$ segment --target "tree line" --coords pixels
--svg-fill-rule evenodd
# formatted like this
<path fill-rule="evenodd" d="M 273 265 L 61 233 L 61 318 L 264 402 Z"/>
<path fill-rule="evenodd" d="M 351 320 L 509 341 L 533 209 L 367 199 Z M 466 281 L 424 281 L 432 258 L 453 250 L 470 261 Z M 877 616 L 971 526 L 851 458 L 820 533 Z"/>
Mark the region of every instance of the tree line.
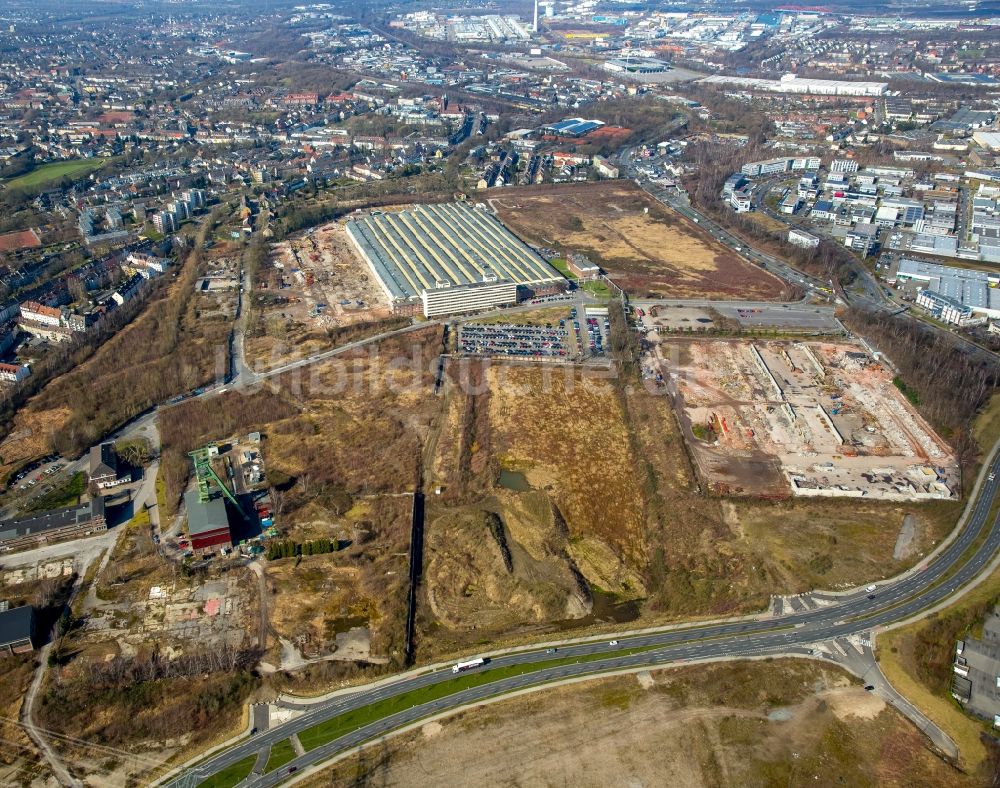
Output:
<path fill-rule="evenodd" d="M 268 560 L 278 560 L 284 558 L 319 555 L 338 551 L 340 547 L 339 540 L 335 539 L 321 538 L 300 543 L 289 540 L 271 542 L 268 546 L 266 556 Z"/>

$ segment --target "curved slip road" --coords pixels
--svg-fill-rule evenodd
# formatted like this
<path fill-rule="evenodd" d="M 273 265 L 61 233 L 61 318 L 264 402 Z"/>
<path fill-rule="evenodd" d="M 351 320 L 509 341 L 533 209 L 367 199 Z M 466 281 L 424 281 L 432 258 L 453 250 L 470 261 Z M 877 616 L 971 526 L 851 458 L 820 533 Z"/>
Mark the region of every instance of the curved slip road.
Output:
<path fill-rule="evenodd" d="M 402 710 L 347 733 L 300 755 L 278 770 L 264 775 L 250 775 L 246 785 L 272 786 L 287 778 L 291 767 L 299 771 L 350 748 L 425 717 L 535 685 L 616 670 L 664 666 L 690 660 L 704 660 L 786 653 L 824 640 L 851 635 L 911 618 L 947 599 L 981 573 L 992 562 L 1000 547 L 1000 516 L 991 523 L 987 521 L 1000 484 L 1000 450 L 996 450 L 981 479 L 974 505 L 966 511 L 964 526 L 954 539 L 921 567 L 880 585 L 873 600 L 863 591 L 843 596 L 838 604 L 764 620 L 747 619 L 622 637 L 615 647 L 606 640 L 562 646 L 553 654 L 542 649 L 495 656 L 479 673 L 486 676 L 500 668 L 522 667 L 520 672 L 476 686 L 459 689 L 447 696 Z M 453 680 L 450 668 L 411 677 L 315 703 L 302 716 L 244 740 L 176 777 L 171 785 L 193 784 L 280 741 L 337 716 L 410 691 Z M 589 660 L 561 662 L 576 657 Z"/>

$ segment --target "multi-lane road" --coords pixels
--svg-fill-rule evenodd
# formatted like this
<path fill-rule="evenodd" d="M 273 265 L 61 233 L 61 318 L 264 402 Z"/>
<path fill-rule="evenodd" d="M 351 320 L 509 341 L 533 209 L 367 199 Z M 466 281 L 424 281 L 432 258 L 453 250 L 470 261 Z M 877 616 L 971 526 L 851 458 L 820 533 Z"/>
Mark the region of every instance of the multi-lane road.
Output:
<path fill-rule="evenodd" d="M 870 631 L 915 617 L 947 601 L 992 565 L 1000 547 L 1000 519 L 988 520 L 1000 483 L 1000 451 L 995 447 L 989 466 L 984 469 L 957 536 L 923 564 L 895 579 L 881 583 L 873 595 L 863 590 L 835 598 L 825 607 L 768 618 L 749 618 L 705 625 L 695 625 L 618 637 L 613 646 L 609 639 L 561 644 L 555 654 L 544 648 L 495 655 L 480 671 L 480 683 L 472 687 L 456 681 L 450 669 L 404 674 L 399 679 L 313 704 L 301 716 L 244 739 L 174 778 L 171 785 L 195 784 L 229 766 L 255 755 L 263 764 L 270 746 L 339 715 L 417 690 L 440 685 L 433 698 L 376 719 L 305 752 L 275 772 L 250 774 L 247 785 L 270 786 L 287 779 L 289 774 L 326 761 L 334 755 L 420 719 L 530 687 L 607 672 L 716 659 L 809 653 L 814 644 Z"/>
<path fill-rule="evenodd" d="M 416 721 L 526 688 L 608 672 L 715 659 L 749 657 L 773 654 L 809 654 L 814 644 L 863 633 L 909 619 L 947 601 L 991 564 L 1000 548 L 1000 521 L 986 521 L 1000 485 L 1000 452 L 995 450 L 988 468 L 984 471 L 957 538 L 915 570 L 880 585 L 874 596 L 864 591 L 833 598 L 823 607 L 766 618 L 751 618 L 706 625 L 695 625 L 596 641 L 559 644 L 556 654 L 543 648 L 493 655 L 472 686 L 455 678 L 449 669 L 413 672 L 380 684 L 309 705 L 301 716 L 246 738 L 172 778 L 171 785 L 194 785 L 233 764 L 256 757 L 255 771 L 247 778 L 247 785 L 272 786 L 341 752 Z M 342 714 L 435 686 L 434 698 L 376 718 L 305 752 L 275 771 L 260 773 L 271 746 Z M 797 270 L 777 258 L 747 246 L 744 241 L 690 207 L 683 195 L 671 194 L 647 184 L 642 188 L 757 264 L 817 295 L 830 284 Z M 319 360 L 313 357 L 265 374 L 278 374 Z"/>

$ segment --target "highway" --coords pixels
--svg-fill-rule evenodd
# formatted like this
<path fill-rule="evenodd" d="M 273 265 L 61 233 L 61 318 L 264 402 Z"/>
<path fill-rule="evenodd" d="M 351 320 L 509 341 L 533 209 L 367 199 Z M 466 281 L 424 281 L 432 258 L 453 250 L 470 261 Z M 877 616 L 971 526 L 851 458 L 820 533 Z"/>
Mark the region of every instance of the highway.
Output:
<path fill-rule="evenodd" d="M 629 177 L 633 179 L 639 187 L 659 202 L 671 208 L 703 228 L 720 241 L 734 249 L 745 258 L 790 283 L 801 286 L 807 290 L 830 289 L 830 282 L 809 275 L 791 266 L 779 258 L 749 246 L 743 239 L 730 232 L 708 217 L 692 208 L 686 194 L 682 191 L 662 188 L 640 177 L 633 161 L 633 149 L 628 149 L 619 156 L 620 163 Z M 813 295 L 824 295 L 821 290 Z"/>
<path fill-rule="evenodd" d="M 477 673 L 484 684 L 457 688 L 441 697 L 399 711 L 351 731 L 302 754 L 274 773 L 250 775 L 245 785 L 273 786 L 287 778 L 292 768 L 297 772 L 350 748 L 419 719 L 524 688 L 609 671 L 673 665 L 687 661 L 808 652 L 812 644 L 866 632 L 914 617 L 948 599 L 990 565 L 1000 549 L 1000 518 L 987 522 L 1000 485 L 1000 451 L 995 448 L 989 467 L 984 470 L 956 538 L 914 570 L 879 585 L 873 599 L 863 590 L 840 597 L 838 602 L 817 609 L 762 619 L 750 618 L 618 637 L 613 647 L 607 639 L 560 646 L 554 655 L 543 648 L 493 656 Z M 390 682 L 313 704 L 303 715 L 245 739 L 176 777 L 170 785 L 191 785 L 282 740 L 338 715 L 408 692 L 455 680 L 450 668 L 431 672 L 405 675 Z"/>
<path fill-rule="evenodd" d="M 640 178 L 632 159 L 633 152 L 630 148 L 620 156 L 619 161 L 625 172 L 650 196 L 706 229 L 717 239 L 731 247 L 745 258 L 792 284 L 804 287 L 810 295 L 826 297 L 826 291 L 833 287 L 832 281 L 825 281 L 809 275 L 773 256 L 754 248 L 741 238 L 728 231 L 712 219 L 692 208 L 686 194 L 679 190 L 667 190 Z M 845 289 L 839 289 L 845 300 L 869 310 L 890 312 L 897 315 L 905 312 L 904 319 L 913 320 L 926 331 L 943 331 L 956 339 L 970 356 L 980 363 L 996 363 L 1000 355 L 955 331 L 947 331 L 909 310 L 907 304 L 899 304 L 890 297 L 868 269 L 858 261 L 854 266 L 856 292 L 850 293 Z M 787 217 L 769 210 L 763 200 L 768 189 L 763 186 L 754 190 L 755 204 L 771 217 L 788 224 Z"/>

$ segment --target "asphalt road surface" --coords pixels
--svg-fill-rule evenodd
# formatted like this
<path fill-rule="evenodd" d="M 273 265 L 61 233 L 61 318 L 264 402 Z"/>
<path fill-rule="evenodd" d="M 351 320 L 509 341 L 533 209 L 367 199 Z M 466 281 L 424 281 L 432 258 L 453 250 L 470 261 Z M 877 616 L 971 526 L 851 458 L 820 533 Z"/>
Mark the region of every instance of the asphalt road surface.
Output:
<path fill-rule="evenodd" d="M 480 672 L 518 665 L 522 672 L 462 690 L 379 719 L 309 751 L 272 773 L 250 776 L 247 785 L 272 786 L 287 778 L 292 767 L 297 771 L 319 763 L 344 750 L 424 717 L 531 686 L 618 669 L 665 666 L 691 660 L 755 656 L 793 652 L 815 643 L 859 633 L 908 619 L 942 602 L 980 574 L 992 562 L 1000 545 L 1000 518 L 986 522 L 1000 483 L 1000 452 L 996 452 L 961 531 L 947 547 L 916 570 L 879 585 L 872 600 L 864 590 L 841 598 L 839 604 L 762 620 L 748 619 L 619 638 L 614 647 L 607 640 L 562 646 L 555 655 L 542 649 L 496 656 Z M 351 710 L 362 708 L 385 698 L 454 679 L 450 669 L 415 676 L 318 703 L 300 717 L 253 736 L 216 755 L 174 780 L 172 785 L 195 783 L 292 735 Z M 545 665 L 554 660 L 568 660 L 574 657 L 589 657 L 588 661 Z"/>

